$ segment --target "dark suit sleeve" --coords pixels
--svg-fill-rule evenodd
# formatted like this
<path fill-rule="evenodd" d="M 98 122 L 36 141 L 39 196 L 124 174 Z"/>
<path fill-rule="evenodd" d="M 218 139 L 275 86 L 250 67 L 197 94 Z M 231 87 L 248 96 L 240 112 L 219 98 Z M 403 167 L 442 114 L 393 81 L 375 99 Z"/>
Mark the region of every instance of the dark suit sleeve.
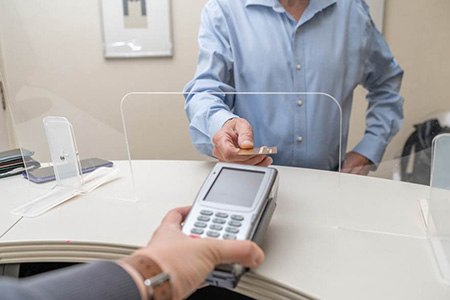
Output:
<path fill-rule="evenodd" d="M 86 300 L 95 299 L 107 299 L 111 300 L 128 299 L 140 299 L 138 288 L 129 274 L 114 262 L 102 261 L 90 264 L 82 265 L 34 276 L 28 279 L 16 280 L 0 278 L 0 295 L 2 300 L 15 300 L 19 299 L 44 300 L 62 299 L 67 300 L 82 299 Z"/>

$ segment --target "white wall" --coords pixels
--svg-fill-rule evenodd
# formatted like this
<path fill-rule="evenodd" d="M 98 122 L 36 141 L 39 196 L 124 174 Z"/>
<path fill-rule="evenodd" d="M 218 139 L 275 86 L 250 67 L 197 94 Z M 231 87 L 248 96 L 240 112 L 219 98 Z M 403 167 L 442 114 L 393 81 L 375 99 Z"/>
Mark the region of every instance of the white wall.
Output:
<path fill-rule="evenodd" d="M 384 18 L 385 0 L 366 0 L 366 3 L 369 5 L 372 18 L 375 24 L 380 31 L 383 32 Z"/>
<path fill-rule="evenodd" d="M 28 124 L 28 128 L 37 128 L 40 116 L 56 111 L 65 111 L 71 120 L 83 119 L 84 125 L 76 129 L 79 137 L 88 139 L 93 130 L 104 132 L 99 142 L 108 146 L 111 152 L 117 151 L 115 147 L 122 133 L 118 103 L 121 97 L 129 91 L 180 91 L 184 85 L 193 75 L 197 59 L 197 35 L 200 12 L 206 0 L 196 1 L 172 0 L 173 41 L 175 54 L 173 58 L 104 60 L 102 53 L 99 2 L 91 0 L 66 1 L 58 0 L 13 1 L 0 0 L 0 39 L 6 59 L 5 66 L 11 95 L 17 103 L 17 117 L 19 125 Z M 398 154 L 413 125 L 435 111 L 450 110 L 449 92 L 447 88 L 450 78 L 450 0 L 415 1 L 401 0 L 385 2 L 384 34 L 394 54 L 405 71 L 402 93 L 405 98 L 405 118 L 404 127 L 388 148 L 384 160 L 389 160 Z M 363 92 L 359 89 L 355 96 L 355 103 L 351 122 L 350 145 L 356 144 L 364 131 L 364 113 L 366 106 Z M 37 140 L 36 132 L 20 133 L 26 140 Z M 390 166 L 380 168 L 378 176 L 391 176 Z M 82 145 L 88 155 L 98 153 L 98 148 Z M 172 141 L 185 140 L 186 130 L 181 130 L 178 136 L 173 136 Z M 158 139 L 166 138 L 163 130 L 150 133 Z M 183 153 L 193 150 L 188 142 L 179 147 Z M 182 115 L 176 117 L 185 128 L 185 120 Z"/>
<path fill-rule="evenodd" d="M 8 149 L 10 149 L 9 132 L 7 125 L 8 120 L 7 117 L 7 111 L 3 110 L 3 108 L 1 102 L 1 98 L 0 100 L 0 151 L 4 151 Z M 3 82 L 3 77 L 4 69 L 2 56 L 1 43 L 0 44 L 0 82 Z M 6 93 L 5 89 L 3 92 Z"/>
<path fill-rule="evenodd" d="M 118 156 L 113 154 L 116 143 L 122 143 L 122 126 L 119 109 L 119 100 L 127 93 L 133 91 L 181 91 L 186 82 L 193 76 L 197 59 L 197 37 L 200 12 L 206 0 L 196 1 L 172 0 L 172 13 L 174 56 L 170 58 L 114 59 L 105 60 L 103 56 L 99 1 L 87 0 L 68 1 L 54 0 L 16 1 L 0 0 L 0 41 L 4 46 L 5 66 L 12 102 L 16 117 L 16 127 L 22 145 L 45 151 L 46 147 L 45 141 L 37 144 L 36 140 L 45 140 L 41 126 L 42 117 L 49 114 L 59 114 L 63 112 L 72 122 L 84 124 L 75 128 L 80 147 L 86 156 L 97 155 Z M 89 140 L 82 138 L 90 136 L 94 128 L 102 132 L 101 143 L 106 146 L 102 154 L 97 147 L 89 147 Z M 184 152 L 195 152 L 189 142 Z M 187 136 L 185 129 L 180 135 Z M 40 128 L 40 133 L 36 134 L 36 128 Z M 164 133 L 154 131 L 153 135 Z M 176 135 L 172 141 L 178 141 Z"/>

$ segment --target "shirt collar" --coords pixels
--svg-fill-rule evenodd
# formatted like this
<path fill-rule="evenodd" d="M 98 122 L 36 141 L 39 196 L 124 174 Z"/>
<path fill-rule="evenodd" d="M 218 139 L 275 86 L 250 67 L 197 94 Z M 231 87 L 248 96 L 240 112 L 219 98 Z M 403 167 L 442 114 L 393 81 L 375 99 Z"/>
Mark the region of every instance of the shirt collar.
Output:
<path fill-rule="evenodd" d="M 273 7 L 275 3 L 279 1 L 275 0 L 246 0 L 246 6 L 257 5 L 259 5 Z"/>
<path fill-rule="evenodd" d="M 313 15 L 336 3 L 338 1 L 336 0 L 310 0 L 309 4 L 308 5 L 307 10 L 313 14 Z M 277 2 L 279 1 L 275 0 L 273 1 L 277 1 Z"/>
<path fill-rule="evenodd" d="M 307 10 L 313 15 L 320 11 L 337 2 L 337 0 L 310 0 Z M 278 8 L 282 7 L 279 2 L 278 0 L 246 0 L 246 6 L 257 5 L 272 7 L 275 9 Z"/>

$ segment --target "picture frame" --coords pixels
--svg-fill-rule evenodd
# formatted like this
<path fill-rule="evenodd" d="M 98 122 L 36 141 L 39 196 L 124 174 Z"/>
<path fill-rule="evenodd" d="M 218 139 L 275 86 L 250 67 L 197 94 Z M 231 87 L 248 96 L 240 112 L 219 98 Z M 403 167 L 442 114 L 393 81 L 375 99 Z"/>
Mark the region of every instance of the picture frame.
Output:
<path fill-rule="evenodd" d="M 170 0 L 101 0 L 101 6 L 103 37 L 104 58 L 125 58 L 148 57 L 169 57 L 173 55 L 173 50 L 170 8 Z"/>

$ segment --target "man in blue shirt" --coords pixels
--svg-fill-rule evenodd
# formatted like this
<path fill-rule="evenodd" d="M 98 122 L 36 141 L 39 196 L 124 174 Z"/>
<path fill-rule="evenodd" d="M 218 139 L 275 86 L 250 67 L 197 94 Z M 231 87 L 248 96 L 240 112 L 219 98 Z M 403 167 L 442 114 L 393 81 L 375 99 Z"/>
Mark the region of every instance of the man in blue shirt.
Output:
<path fill-rule="evenodd" d="M 219 160 L 259 165 L 274 164 L 334 170 L 343 159 L 343 171 L 358 174 L 367 174 L 373 164 L 378 165 L 389 142 L 401 126 L 403 100 L 399 93 L 403 72 L 393 57 L 384 39 L 372 22 L 367 5 L 360 0 L 210 0 L 203 9 L 199 37 L 199 61 L 194 79 L 185 86 L 186 112 L 190 121 L 190 132 L 194 144 L 200 152 L 216 156 Z M 357 146 L 343 157 L 339 157 L 340 131 L 342 121 L 342 136 L 343 154 L 346 148 L 354 89 L 360 84 L 368 90 L 365 134 Z M 278 153 L 272 158 L 264 155 L 246 156 L 238 155 L 239 149 L 262 145 L 278 146 Z"/>

